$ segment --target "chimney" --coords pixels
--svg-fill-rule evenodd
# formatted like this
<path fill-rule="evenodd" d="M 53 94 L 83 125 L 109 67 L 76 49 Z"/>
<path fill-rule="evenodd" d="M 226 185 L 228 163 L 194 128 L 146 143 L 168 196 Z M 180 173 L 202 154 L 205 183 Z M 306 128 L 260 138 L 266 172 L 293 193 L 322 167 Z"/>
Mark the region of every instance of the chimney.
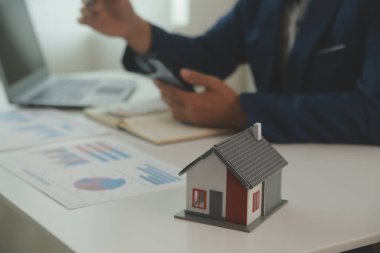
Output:
<path fill-rule="evenodd" d="M 260 123 L 255 123 L 253 127 L 253 134 L 254 136 L 257 141 L 261 141 L 262 139 L 262 124 Z"/>

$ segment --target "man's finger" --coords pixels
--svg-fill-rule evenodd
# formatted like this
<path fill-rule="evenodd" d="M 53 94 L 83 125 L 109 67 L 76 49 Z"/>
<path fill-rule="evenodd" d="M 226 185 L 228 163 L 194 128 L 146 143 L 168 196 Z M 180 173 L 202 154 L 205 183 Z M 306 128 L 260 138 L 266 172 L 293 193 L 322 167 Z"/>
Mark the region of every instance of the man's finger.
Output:
<path fill-rule="evenodd" d="M 94 0 L 82 0 L 82 4 L 85 6 L 88 6 L 94 3 L 96 1 Z"/>
<path fill-rule="evenodd" d="M 164 94 L 161 94 L 161 97 L 164 102 L 173 110 L 183 110 L 183 108 L 185 107 L 185 103 L 184 105 L 183 101 L 175 99 L 169 97 Z"/>
<path fill-rule="evenodd" d="M 160 89 L 161 95 L 161 99 L 172 109 L 176 108 L 177 109 L 181 108 L 181 109 L 185 107 L 185 103 L 184 99 L 179 96 L 174 96 L 173 94 Z"/>
<path fill-rule="evenodd" d="M 176 88 L 170 85 L 158 80 L 155 80 L 154 82 L 161 92 L 162 93 L 171 98 L 183 99 L 185 100 L 189 99 L 189 98 L 192 93 Z"/>
<path fill-rule="evenodd" d="M 179 121 L 189 124 L 194 124 L 194 123 L 187 110 L 183 109 L 178 109 L 174 108 L 171 110 L 173 118 Z"/>
<path fill-rule="evenodd" d="M 164 101 L 169 107 L 171 113 L 174 119 L 185 122 L 185 121 L 188 122 L 189 121 L 187 115 L 185 106 L 183 104 L 179 104 L 175 101 L 172 100 L 164 95 L 162 95 L 162 98 Z"/>
<path fill-rule="evenodd" d="M 98 12 L 102 11 L 104 8 L 104 1 L 102 0 L 93 0 L 91 5 L 92 5 L 91 7 L 93 11 Z"/>
<path fill-rule="evenodd" d="M 83 7 L 81 10 L 81 14 L 83 15 L 79 18 L 79 22 L 83 24 L 90 24 L 97 15 L 98 17 L 98 12 L 94 10 L 90 7 Z"/>
<path fill-rule="evenodd" d="M 187 82 L 193 85 L 204 86 L 206 89 L 211 90 L 217 90 L 220 85 L 219 86 L 219 81 L 220 80 L 215 77 L 198 72 L 187 69 L 182 69 L 180 73 L 181 73 L 182 78 Z"/>
<path fill-rule="evenodd" d="M 80 23 L 84 24 L 88 24 L 91 18 L 91 12 L 87 9 L 89 8 L 83 7 L 81 10 L 81 16 L 79 20 Z"/>

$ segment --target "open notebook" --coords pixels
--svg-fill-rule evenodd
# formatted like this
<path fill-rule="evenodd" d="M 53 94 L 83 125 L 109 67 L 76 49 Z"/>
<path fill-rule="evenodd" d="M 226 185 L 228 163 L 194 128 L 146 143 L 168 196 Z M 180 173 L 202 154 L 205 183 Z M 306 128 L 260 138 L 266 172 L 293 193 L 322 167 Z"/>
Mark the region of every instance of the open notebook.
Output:
<path fill-rule="evenodd" d="M 168 111 L 157 112 L 150 114 L 139 115 L 130 117 L 122 117 L 111 114 L 104 108 L 89 108 L 84 111 L 85 115 L 97 121 L 126 131 L 139 137 L 155 144 L 166 144 L 202 138 L 226 134 L 230 133 L 230 130 L 198 127 L 188 125 L 174 120 Z"/>

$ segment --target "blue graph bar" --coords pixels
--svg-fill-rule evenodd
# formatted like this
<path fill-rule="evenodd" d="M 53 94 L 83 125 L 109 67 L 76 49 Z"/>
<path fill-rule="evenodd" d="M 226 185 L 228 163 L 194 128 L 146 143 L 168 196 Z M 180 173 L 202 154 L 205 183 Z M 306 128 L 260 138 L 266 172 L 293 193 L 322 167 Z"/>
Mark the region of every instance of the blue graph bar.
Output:
<path fill-rule="evenodd" d="M 113 152 L 115 154 L 120 156 L 124 158 L 129 158 L 130 156 L 130 155 L 115 148 L 109 146 L 109 145 L 102 143 L 96 143 L 100 146 L 108 150 Z"/>
<path fill-rule="evenodd" d="M 141 168 L 141 170 L 145 172 L 149 175 L 150 175 L 151 178 L 153 178 L 158 181 L 162 183 L 163 184 L 173 182 L 174 180 L 169 179 L 167 176 L 161 173 L 158 173 L 149 169 L 150 168 Z"/>
<path fill-rule="evenodd" d="M 179 178 L 172 175 L 153 166 L 149 165 L 145 165 L 144 167 L 138 167 L 139 170 L 147 174 L 149 176 L 144 176 L 140 175 L 140 179 L 141 178 L 147 181 L 156 185 L 160 185 L 178 181 L 180 180 Z"/>
<path fill-rule="evenodd" d="M 17 129 L 18 131 L 25 132 L 34 132 L 38 135 L 44 138 L 53 138 L 60 137 L 64 136 L 64 133 L 57 131 L 46 126 L 40 125 L 36 125 L 34 126 L 22 127 Z"/>
<path fill-rule="evenodd" d="M 85 148 L 81 146 L 77 146 L 78 149 L 88 155 L 93 157 L 94 158 L 103 162 L 108 162 L 108 159 L 107 159 L 102 156 L 98 155 L 98 154 L 91 151 L 86 148 Z"/>
<path fill-rule="evenodd" d="M 69 131 L 73 130 L 73 126 L 67 124 L 63 124 L 62 123 L 61 128 L 67 131 Z"/>
<path fill-rule="evenodd" d="M 97 153 L 107 157 L 112 160 L 119 160 L 119 157 L 115 156 L 111 153 L 107 152 L 95 145 L 88 144 L 87 147 L 91 149 L 93 151 L 97 152 Z"/>
<path fill-rule="evenodd" d="M 80 165 L 88 163 L 88 161 L 82 158 L 76 154 L 69 151 L 63 148 L 57 148 L 59 149 L 54 149 L 48 150 L 43 152 L 49 159 L 55 161 L 54 164 L 58 164 L 61 165 L 66 168 L 69 167 Z"/>
<path fill-rule="evenodd" d="M 79 160 L 75 161 L 68 161 L 57 163 L 60 164 L 64 165 L 64 167 L 71 167 L 73 166 L 80 165 L 88 163 L 88 161 L 84 160 Z"/>
<path fill-rule="evenodd" d="M 100 142 L 101 143 L 94 143 L 83 145 L 77 146 L 78 149 L 88 155 L 102 162 L 107 162 L 120 160 L 121 159 L 130 158 L 130 156 L 126 153 L 110 146 Z"/>
<path fill-rule="evenodd" d="M 163 184 L 159 181 L 158 181 L 151 177 L 144 176 L 140 176 L 138 177 L 142 178 L 147 181 L 155 185 L 160 185 Z"/>
<path fill-rule="evenodd" d="M 173 181 L 177 181 L 181 180 L 177 177 L 163 171 L 157 168 L 150 165 L 146 165 L 147 169 L 154 174 L 158 175 L 163 176 L 172 182 Z"/>
<path fill-rule="evenodd" d="M 28 117 L 18 114 L 14 112 L 8 112 L 4 113 L 0 113 L 0 121 L 14 122 L 21 123 L 26 122 L 30 120 Z"/>

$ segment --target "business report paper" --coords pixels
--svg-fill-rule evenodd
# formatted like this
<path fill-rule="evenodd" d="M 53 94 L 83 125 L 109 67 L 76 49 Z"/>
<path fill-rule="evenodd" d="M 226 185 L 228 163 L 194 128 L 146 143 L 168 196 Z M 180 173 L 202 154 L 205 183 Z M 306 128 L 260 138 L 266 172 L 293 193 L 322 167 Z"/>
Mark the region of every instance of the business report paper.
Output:
<path fill-rule="evenodd" d="M 184 178 L 177 176 L 179 169 L 174 166 L 155 158 L 124 143 L 118 141 L 109 136 L 104 136 L 57 144 L 51 144 L 40 147 L 9 152 L 0 154 L 0 166 L 27 182 L 64 206 L 69 209 L 73 209 L 136 195 L 167 189 L 184 185 Z"/>
<path fill-rule="evenodd" d="M 23 109 L 19 110 L 0 111 L 0 152 L 1 152 L 31 147 L 48 143 L 53 143 L 104 134 L 108 132 L 105 128 L 83 118 L 79 118 L 57 110 L 34 110 Z"/>

